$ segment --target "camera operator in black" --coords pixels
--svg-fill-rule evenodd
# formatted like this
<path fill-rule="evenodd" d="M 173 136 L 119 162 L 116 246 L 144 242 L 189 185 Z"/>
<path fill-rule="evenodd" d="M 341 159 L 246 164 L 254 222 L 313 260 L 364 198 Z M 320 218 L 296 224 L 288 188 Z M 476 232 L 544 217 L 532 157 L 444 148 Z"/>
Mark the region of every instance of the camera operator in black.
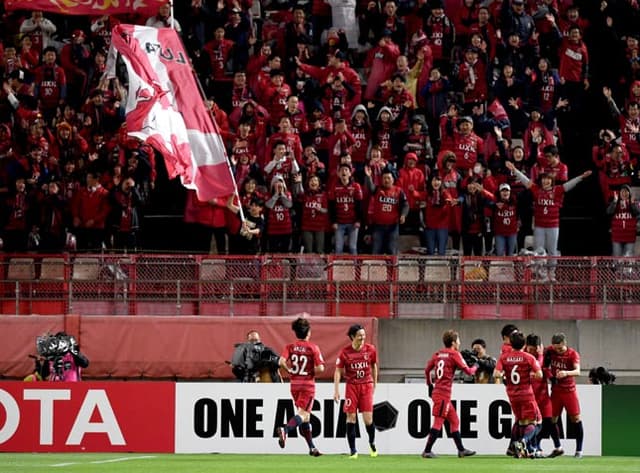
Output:
<path fill-rule="evenodd" d="M 473 377 L 465 375 L 463 379 L 463 383 L 490 384 L 494 383 L 493 373 L 496 365 L 496 359 L 488 355 L 486 349 L 486 342 L 482 339 L 479 338 L 474 340 L 471 345 L 472 349 L 467 349 L 460 352 L 468 365 L 478 364 L 478 369 Z"/>
<path fill-rule="evenodd" d="M 46 335 L 37 338 L 36 345 L 40 358 L 36 358 L 36 371 L 42 380 L 53 381 L 81 381 L 81 369 L 89 367 L 89 360 L 85 355 L 80 352 L 79 346 L 75 338 L 63 332 L 59 332 L 54 335 Z"/>
<path fill-rule="evenodd" d="M 261 342 L 259 333 L 255 330 L 252 330 L 247 333 L 247 342 L 236 344 L 231 362 L 232 372 L 240 382 L 283 382 L 279 372 L 279 354 L 269 347 L 266 346 Z"/>
<path fill-rule="evenodd" d="M 601 366 L 596 368 L 592 368 L 589 373 L 589 380 L 591 384 L 596 385 L 607 385 L 614 384 L 616 379 L 616 375 L 605 368 Z"/>

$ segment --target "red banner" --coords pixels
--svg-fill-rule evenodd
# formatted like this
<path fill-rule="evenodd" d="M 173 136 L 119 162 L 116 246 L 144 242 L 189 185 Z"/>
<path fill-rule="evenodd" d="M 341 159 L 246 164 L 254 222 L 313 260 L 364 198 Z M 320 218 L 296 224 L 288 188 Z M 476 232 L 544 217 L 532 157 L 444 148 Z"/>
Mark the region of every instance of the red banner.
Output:
<path fill-rule="evenodd" d="M 5 7 L 7 11 L 16 10 L 40 10 L 48 12 L 70 15 L 91 15 L 98 16 L 107 14 L 111 15 L 118 14 L 134 13 L 147 14 L 151 16 L 156 14 L 160 6 L 166 3 L 167 0 L 5 0 Z"/>
<path fill-rule="evenodd" d="M 144 452 L 169 453 L 174 451 L 175 397 L 175 384 L 170 382 L 129 382 L 125 383 L 93 382 L 63 383 L 37 382 L 1 382 L 0 387 L 0 451 L 23 452 Z"/>

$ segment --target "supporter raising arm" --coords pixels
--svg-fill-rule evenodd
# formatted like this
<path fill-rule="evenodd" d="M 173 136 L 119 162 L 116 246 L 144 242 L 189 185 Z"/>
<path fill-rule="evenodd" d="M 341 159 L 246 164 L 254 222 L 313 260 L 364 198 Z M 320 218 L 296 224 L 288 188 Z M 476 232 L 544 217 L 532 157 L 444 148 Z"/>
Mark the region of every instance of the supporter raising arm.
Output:
<path fill-rule="evenodd" d="M 534 182 L 517 169 L 512 162 L 508 161 L 504 164 L 507 169 L 516 175 L 519 181 L 523 183 L 526 188 L 532 190 L 535 222 L 534 233 L 534 248 L 543 248 L 550 256 L 560 256 L 557 247 L 559 234 L 560 218 L 560 210 L 563 204 L 565 192 L 569 191 L 593 173 L 590 169 L 561 185 L 554 185 L 554 180 L 552 176 L 546 173 L 542 173 L 539 178 L 539 184 Z M 556 279 L 552 269 L 549 274 L 550 281 Z"/>

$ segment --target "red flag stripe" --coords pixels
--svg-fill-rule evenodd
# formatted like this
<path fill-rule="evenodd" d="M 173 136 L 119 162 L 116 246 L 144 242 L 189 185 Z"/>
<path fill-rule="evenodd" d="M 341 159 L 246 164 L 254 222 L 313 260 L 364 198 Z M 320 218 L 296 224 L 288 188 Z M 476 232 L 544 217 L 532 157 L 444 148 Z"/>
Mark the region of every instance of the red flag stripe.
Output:
<path fill-rule="evenodd" d="M 70 15 L 92 15 L 97 16 L 107 14 L 120 14 L 135 13 L 146 14 L 150 16 L 157 14 L 158 10 L 161 5 L 165 4 L 167 0 L 5 0 L 5 7 L 7 11 L 20 10 L 41 10 L 47 12 Z"/>
<path fill-rule="evenodd" d="M 129 25 L 118 25 L 113 30 L 112 45 L 123 57 L 129 72 L 129 95 L 126 106 L 128 130 L 130 134 L 149 141 L 164 155 L 170 176 L 180 175 L 184 185 L 196 189 L 199 199 L 205 201 L 234 193 L 235 185 L 229 168 L 225 149 L 217 126 L 206 108 L 194 78 L 188 57 L 175 30 L 164 28 L 160 29 Z"/>

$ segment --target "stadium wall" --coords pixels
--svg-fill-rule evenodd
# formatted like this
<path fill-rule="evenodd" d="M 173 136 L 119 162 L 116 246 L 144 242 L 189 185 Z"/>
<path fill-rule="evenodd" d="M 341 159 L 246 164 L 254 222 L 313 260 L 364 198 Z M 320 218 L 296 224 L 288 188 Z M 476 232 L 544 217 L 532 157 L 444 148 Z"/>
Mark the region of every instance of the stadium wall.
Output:
<path fill-rule="evenodd" d="M 0 317 L 3 339 L 0 349 L 0 379 L 22 379 L 33 370 L 33 361 L 27 356 L 35 353 L 35 340 L 38 335 L 63 330 L 77 337 L 83 350 L 92 362 L 84 373 L 87 379 L 154 379 L 195 380 L 202 379 L 229 380 L 234 378 L 226 361 L 230 359 L 235 343 L 243 341 L 249 329 L 259 329 L 264 343 L 278 351 L 293 337 L 289 326 L 294 317 L 116 316 L 4 316 Z M 408 376 L 421 378 L 426 358 L 442 345 L 441 335 L 445 329 L 453 328 L 460 331 L 463 347 L 469 347 L 474 338 L 485 338 L 490 355 L 499 353 L 501 327 L 509 320 L 473 321 L 421 319 L 390 319 L 313 317 L 313 339 L 321 346 L 329 368 L 323 375 L 324 380 L 333 376 L 332 363 L 338 352 L 348 341 L 346 333 L 349 324 L 360 323 L 367 329 L 369 340 L 378 346 L 382 378 L 386 382 L 404 381 Z M 582 357 L 581 366 L 584 374 L 592 367 L 604 366 L 618 374 L 618 383 L 633 382 L 640 376 L 635 357 L 629 356 L 628 348 L 640 345 L 640 321 L 528 321 L 514 321 L 526 333 L 537 332 L 547 344 L 552 334 L 561 331 L 567 334 L 570 345 L 578 349 Z"/>

